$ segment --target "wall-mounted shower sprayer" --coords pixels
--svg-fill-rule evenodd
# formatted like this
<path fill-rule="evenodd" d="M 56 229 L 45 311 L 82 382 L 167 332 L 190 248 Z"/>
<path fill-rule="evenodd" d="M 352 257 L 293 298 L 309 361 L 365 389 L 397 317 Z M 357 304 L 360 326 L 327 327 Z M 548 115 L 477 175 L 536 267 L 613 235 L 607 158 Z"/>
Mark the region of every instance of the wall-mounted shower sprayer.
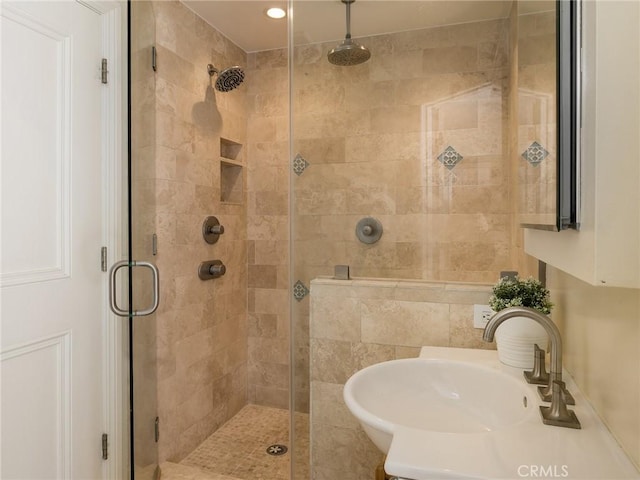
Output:
<path fill-rule="evenodd" d="M 236 89 L 243 81 L 245 75 L 243 69 L 239 66 L 233 66 L 220 71 L 211 64 L 207 64 L 207 70 L 211 78 L 215 74 L 219 75 L 215 83 L 215 87 L 218 91 L 227 92 Z"/>

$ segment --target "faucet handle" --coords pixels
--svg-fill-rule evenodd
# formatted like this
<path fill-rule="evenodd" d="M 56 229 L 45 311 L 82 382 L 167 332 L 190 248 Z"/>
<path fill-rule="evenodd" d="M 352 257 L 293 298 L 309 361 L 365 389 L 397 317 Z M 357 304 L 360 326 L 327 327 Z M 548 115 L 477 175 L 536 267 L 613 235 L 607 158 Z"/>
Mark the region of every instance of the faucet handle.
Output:
<path fill-rule="evenodd" d="M 541 349 L 536 343 L 534 346 L 534 366 L 532 371 L 524 371 L 523 374 L 525 379 L 529 384 L 548 385 L 550 377 L 545 368 L 545 350 Z"/>
<path fill-rule="evenodd" d="M 543 406 L 539 406 L 542 419 L 544 424 L 577 429 L 581 429 L 581 425 L 574 412 L 567 409 L 567 405 L 565 399 L 567 392 L 565 383 L 559 380 L 552 380 L 552 392 L 551 405 L 547 407 Z"/>
<path fill-rule="evenodd" d="M 565 382 L 557 379 L 551 379 L 547 385 L 539 387 L 538 390 L 539 395 L 542 401 L 547 402 L 552 402 L 553 386 L 554 382 L 559 381 L 562 385 L 562 393 L 564 398 L 567 405 L 575 405 L 575 400 L 571 393 L 567 390 Z"/>

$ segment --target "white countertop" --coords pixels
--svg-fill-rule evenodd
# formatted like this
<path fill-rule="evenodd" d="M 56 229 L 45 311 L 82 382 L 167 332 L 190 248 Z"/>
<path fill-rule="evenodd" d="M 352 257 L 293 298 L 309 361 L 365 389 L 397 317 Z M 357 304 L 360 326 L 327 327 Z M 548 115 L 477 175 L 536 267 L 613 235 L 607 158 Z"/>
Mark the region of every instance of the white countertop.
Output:
<path fill-rule="evenodd" d="M 451 434 L 400 427 L 395 431 L 385 464 L 387 474 L 414 480 L 457 478 L 491 479 L 546 478 L 597 479 L 640 479 L 640 474 L 625 454 L 576 386 L 573 380 L 565 370 L 562 377 L 576 401 L 576 406 L 568 407 L 575 412 L 582 426 L 581 430 L 544 425 L 537 408 L 531 409 L 531 413 L 523 423 L 507 429 L 482 433 Z M 549 405 L 540 401 L 535 386 L 526 384 L 521 369 L 509 367 L 499 362 L 496 351 L 439 347 L 422 347 L 420 358 L 439 358 L 472 363 L 494 368 L 520 379 L 526 387 L 532 390 L 531 399 L 535 399 L 539 405 Z"/>

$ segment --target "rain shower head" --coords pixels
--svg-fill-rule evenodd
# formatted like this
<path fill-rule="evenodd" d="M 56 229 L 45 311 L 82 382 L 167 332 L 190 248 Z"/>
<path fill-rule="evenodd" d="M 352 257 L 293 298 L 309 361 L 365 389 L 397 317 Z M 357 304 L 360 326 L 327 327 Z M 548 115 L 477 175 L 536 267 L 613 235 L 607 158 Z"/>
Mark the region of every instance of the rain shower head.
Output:
<path fill-rule="evenodd" d="M 350 5 L 356 0 L 341 0 L 346 6 L 346 17 L 347 31 L 344 41 L 328 53 L 328 61 L 333 64 L 340 66 L 351 66 L 360 64 L 365 62 L 370 58 L 371 54 L 369 50 L 364 46 L 352 40 L 350 29 Z"/>
<path fill-rule="evenodd" d="M 369 51 L 366 47 L 355 42 L 350 38 L 345 38 L 342 43 L 328 53 L 328 59 L 330 63 L 340 66 L 348 66 L 357 65 L 365 62 L 369 59 L 371 55 Z"/>
<path fill-rule="evenodd" d="M 208 72 L 211 77 L 215 74 L 219 75 L 215 83 L 215 87 L 218 91 L 227 92 L 235 89 L 243 82 L 245 74 L 242 68 L 238 66 L 233 66 L 221 71 L 215 68 L 212 64 L 208 64 L 207 68 Z"/>

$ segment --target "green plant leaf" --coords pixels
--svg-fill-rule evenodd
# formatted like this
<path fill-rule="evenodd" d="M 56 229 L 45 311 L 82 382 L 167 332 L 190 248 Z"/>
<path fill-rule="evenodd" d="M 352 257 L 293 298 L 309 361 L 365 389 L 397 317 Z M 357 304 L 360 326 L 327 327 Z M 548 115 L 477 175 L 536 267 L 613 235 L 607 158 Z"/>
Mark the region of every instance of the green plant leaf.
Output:
<path fill-rule="evenodd" d="M 544 287 L 540 281 L 530 277 L 523 280 L 516 276 L 515 278 L 503 277 L 493 288 L 493 293 L 489 300 L 489 304 L 493 310 L 497 312 L 506 308 L 517 306 L 521 306 L 535 309 L 544 314 L 550 314 L 553 304 L 550 300 L 550 292 Z"/>

